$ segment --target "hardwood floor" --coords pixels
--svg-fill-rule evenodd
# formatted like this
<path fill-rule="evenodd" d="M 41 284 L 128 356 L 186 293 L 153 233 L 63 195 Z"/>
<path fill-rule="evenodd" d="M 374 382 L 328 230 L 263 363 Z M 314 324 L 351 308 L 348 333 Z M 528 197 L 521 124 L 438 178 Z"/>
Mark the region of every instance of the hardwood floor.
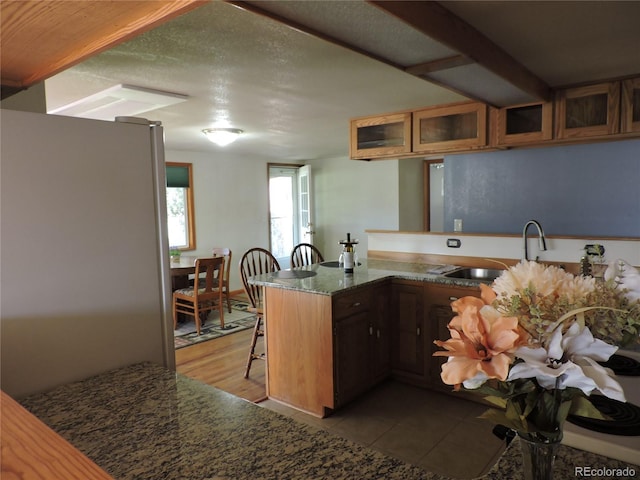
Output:
<path fill-rule="evenodd" d="M 260 360 L 254 361 L 252 365 L 249 378 L 244 378 L 244 372 L 248 355 L 252 333 L 252 329 L 246 330 L 176 350 L 176 370 L 180 373 L 252 402 L 258 402 L 266 399 L 265 374 L 265 362 Z M 263 352 L 263 338 L 259 338 L 256 352 Z"/>

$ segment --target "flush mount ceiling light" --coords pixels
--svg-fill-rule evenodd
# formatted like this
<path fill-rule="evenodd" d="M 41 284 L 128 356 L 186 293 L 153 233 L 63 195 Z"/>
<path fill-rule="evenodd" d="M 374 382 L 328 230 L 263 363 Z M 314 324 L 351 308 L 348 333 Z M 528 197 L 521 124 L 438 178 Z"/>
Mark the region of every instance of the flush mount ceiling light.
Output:
<path fill-rule="evenodd" d="M 228 145 L 236 140 L 243 132 L 242 130 L 234 128 L 210 128 L 202 130 L 202 131 L 210 141 L 220 146 L 224 146 Z"/>
<path fill-rule="evenodd" d="M 169 106 L 187 100 L 188 96 L 184 95 L 128 85 L 119 84 L 79 100 L 47 112 L 53 114 L 112 121 L 116 116 L 134 116 L 149 111 Z"/>

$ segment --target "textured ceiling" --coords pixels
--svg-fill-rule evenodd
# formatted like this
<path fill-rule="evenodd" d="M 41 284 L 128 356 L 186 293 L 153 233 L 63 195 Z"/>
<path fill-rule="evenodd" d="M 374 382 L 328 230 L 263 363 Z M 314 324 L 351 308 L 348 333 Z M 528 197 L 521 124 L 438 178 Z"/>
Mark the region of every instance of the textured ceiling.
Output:
<path fill-rule="evenodd" d="M 299 32 L 280 23 L 221 2 L 212 2 L 82 63 L 46 81 L 48 108 L 52 109 L 114 85 L 122 83 L 189 95 L 187 102 L 141 115 L 164 122 L 167 149 L 221 151 L 207 140 L 200 130 L 214 126 L 228 126 L 242 129 L 246 132 L 241 139 L 225 149 L 234 153 L 269 157 L 282 160 L 295 160 L 348 155 L 348 118 L 426 105 L 464 100 L 461 96 L 341 47 Z"/>
<path fill-rule="evenodd" d="M 257 6 L 337 40 L 370 52 L 378 61 L 275 20 L 223 2 L 211 2 L 55 76 L 45 82 L 49 108 L 54 108 L 120 83 L 168 91 L 190 96 L 186 102 L 143 115 L 164 122 L 167 148 L 217 152 L 221 149 L 208 142 L 199 131 L 212 126 L 229 126 L 245 130 L 246 135 L 225 150 L 238 155 L 286 160 L 299 160 L 348 155 L 348 118 L 463 100 L 460 95 L 402 71 L 404 67 L 451 56 L 456 51 L 434 41 L 365 1 L 298 1 L 236 2 L 246 7 Z M 616 2 L 455 2 L 441 2 L 445 7 L 479 31 L 548 85 L 555 86 L 640 74 L 640 1 Z M 522 92 L 482 66 L 471 64 L 430 73 L 432 79 L 478 96 L 498 96 L 507 102 L 518 103 Z"/>

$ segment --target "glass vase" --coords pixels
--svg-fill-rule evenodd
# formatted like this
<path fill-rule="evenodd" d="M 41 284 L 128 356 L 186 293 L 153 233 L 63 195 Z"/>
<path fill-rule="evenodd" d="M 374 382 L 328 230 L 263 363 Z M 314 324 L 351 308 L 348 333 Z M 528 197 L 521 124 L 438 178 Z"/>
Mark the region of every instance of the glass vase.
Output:
<path fill-rule="evenodd" d="M 553 438 L 549 438 L 518 432 L 522 455 L 523 463 L 523 480 L 552 480 L 555 460 L 562 437 L 561 433 Z"/>

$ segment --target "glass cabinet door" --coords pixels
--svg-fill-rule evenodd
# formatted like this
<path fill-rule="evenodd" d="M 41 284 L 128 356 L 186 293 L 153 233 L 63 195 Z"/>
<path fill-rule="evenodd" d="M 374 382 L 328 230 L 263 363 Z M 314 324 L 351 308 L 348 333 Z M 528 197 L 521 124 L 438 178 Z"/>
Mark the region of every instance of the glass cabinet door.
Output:
<path fill-rule="evenodd" d="M 357 159 L 388 158 L 397 155 L 407 154 L 411 152 L 411 113 L 402 113 L 362 118 L 351 120 L 350 158 Z"/>
<path fill-rule="evenodd" d="M 640 78 L 636 78 L 634 79 L 630 79 L 623 82 L 621 126 L 622 133 L 640 132 Z"/>
<path fill-rule="evenodd" d="M 618 133 L 620 124 L 620 82 L 606 83 L 568 89 L 558 92 L 557 97 L 556 128 L 557 138 L 562 139 L 594 136 L 607 135 Z"/>
<path fill-rule="evenodd" d="M 553 105 L 551 101 L 544 103 L 535 103 L 502 108 L 497 111 L 497 121 L 495 127 L 497 130 L 497 141 L 498 145 L 505 146 L 518 144 L 533 143 L 552 139 Z"/>
<path fill-rule="evenodd" d="M 422 152 L 454 151 L 460 149 L 467 149 L 473 147 L 485 146 L 487 142 L 487 107 L 483 104 L 473 102 L 468 103 L 429 108 L 414 112 L 413 117 L 413 152 Z"/>

